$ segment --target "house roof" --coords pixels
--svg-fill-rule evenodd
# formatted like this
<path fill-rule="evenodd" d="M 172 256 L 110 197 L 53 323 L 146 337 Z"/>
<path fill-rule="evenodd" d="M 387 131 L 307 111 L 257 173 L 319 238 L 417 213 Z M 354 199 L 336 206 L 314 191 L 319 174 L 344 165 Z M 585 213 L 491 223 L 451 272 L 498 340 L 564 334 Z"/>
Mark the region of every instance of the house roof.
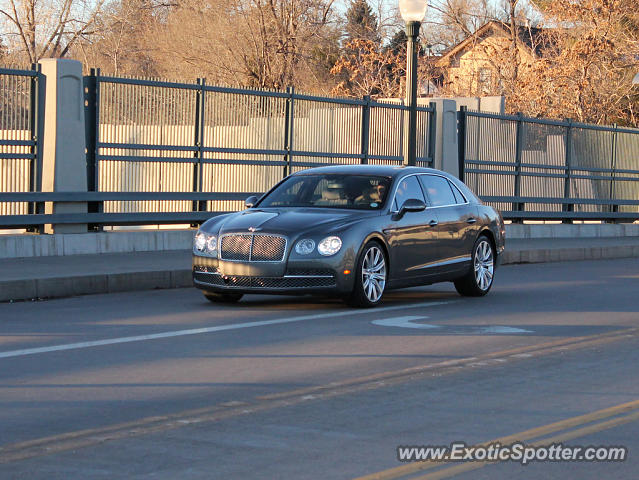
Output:
<path fill-rule="evenodd" d="M 504 23 L 499 21 L 489 21 L 483 25 L 471 35 L 442 53 L 437 62 L 438 66 L 444 66 L 449 59 L 458 53 L 475 44 L 478 40 L 489 36 L 490 33 L 497 34 L 510 35 L 510 25 Z M 519 26 L 517 33 L 520 41 L 538 55 L 541 55 L 542 36 L 547 29 L 525 26 Z"/>

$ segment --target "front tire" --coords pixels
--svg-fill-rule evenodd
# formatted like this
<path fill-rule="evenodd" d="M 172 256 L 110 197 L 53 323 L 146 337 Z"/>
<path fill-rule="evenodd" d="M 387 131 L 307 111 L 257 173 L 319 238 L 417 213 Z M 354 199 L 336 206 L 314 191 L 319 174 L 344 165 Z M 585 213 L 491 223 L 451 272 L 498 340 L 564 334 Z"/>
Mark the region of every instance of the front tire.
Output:
<path fill-rule="evenodd" d="M 355 271 L 356 276 L 353 290 L 347 301 L 352 306 L 363 308 L 369 308 L 374 307 L 380 304 L 383 296 L 387 279 L 388 263 L 382 246 L 377 241 L 369 241 L 365 245 L 359 258 L 357 264 Z"/>
<path fill-rule="evenodd" d="M 475 242 L 472 253 L 472 263 L 471 268 L 467 274 L 454 282 L 455 287 L 459 294 L 463 296 L 472 296 L 476 297 L 486 295 L 490 290 L 492 286 L 494 277 L 495 255 L 495 250 L 489 238 L 485 235 L 481 235 Z"/>
<path fill-rule="evenodd" d="M 226 303 L 228 304 L 233 303 L 237 303 L 243 296 L 243 294 L 237 293 L 223 293 L 205 292 L 204 295 L 206 299 L 214 303 Z"/>

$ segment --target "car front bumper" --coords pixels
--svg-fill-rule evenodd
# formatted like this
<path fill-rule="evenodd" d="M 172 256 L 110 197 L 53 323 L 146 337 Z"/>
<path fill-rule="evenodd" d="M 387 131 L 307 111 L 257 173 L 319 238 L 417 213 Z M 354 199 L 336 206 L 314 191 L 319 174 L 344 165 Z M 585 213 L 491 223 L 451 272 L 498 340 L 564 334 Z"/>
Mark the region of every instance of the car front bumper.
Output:
<path fill-rule="evenodd" d="M 312 259 L 301 261 L 269 262 L 239 262 L 219 260 L 214 258 L 193 255 L 193 266 L 192 271 L 194 286 L 205 291 L 221 293 L 298 294 L 316 293 L 335 294 L 345 294 L 352 291 L 354 273 L 345 274 L 342 262 L 334 259 L 327 261 L 320 259 Z"/>

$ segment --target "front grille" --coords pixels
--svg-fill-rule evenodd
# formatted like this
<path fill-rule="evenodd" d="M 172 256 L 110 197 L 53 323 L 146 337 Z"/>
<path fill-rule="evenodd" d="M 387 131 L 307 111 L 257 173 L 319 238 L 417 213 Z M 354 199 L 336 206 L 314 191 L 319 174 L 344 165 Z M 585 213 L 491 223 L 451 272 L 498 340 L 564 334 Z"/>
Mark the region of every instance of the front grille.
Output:
<path fill-rule="evenodd" d="M 251 257 L 251 261 L 271 261 L 276 260 L 280 261 L 283 259 L 286 242 L 286 240 L 282 237 L 267 235 L 254 235 Z"/>
<path fill-rule="evenodd" d="M 329 269 L 302 269 L 299 268 L 295 269 L 289 269 L 286 271 L 286 275 L 297 276 L 332 276 L 335 274 L 333 270 Z"/>
<path fill-rule="evenodd" d="M 286 238 L 280 236 L 264 234 L 229 234 L 221 236 L 220 247 L 220 256 L 221 260 L 267 262 L 272 261 L 278 262 L 284 259 L 286 247 Z"/>
<path fill-rule="evenodd" d="M 335 286 L 335 277 L 314 277 L 298 278 L 276 277 L 223 276 L 218 274 L 210 274 L 194 271 L 194 277 L 198 282 L 214 286 L 242 288 L 269 289 L 289 289 L 306 288 L 329 287 Z"/>
<path fill-rule="evenodd" d="M 253 234 L 237 234 L 235 235 L 227 235 L 221 237 L 220 252 L 220 258 L 227 260 L 243 260 L 247 261 L 250 260 L 251 252 L 251 246 L 253 239 Z"/>

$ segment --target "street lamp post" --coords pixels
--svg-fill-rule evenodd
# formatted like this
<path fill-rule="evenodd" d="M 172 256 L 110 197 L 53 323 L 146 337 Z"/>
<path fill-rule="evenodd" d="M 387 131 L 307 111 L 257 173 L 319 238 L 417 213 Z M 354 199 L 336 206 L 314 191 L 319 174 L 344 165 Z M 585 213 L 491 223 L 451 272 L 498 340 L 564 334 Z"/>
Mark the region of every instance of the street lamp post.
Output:
<path fill-rule="evenodd" d="M 421 24 L 425 15 L 427 4 L 427 0 L 399 0 L 399 7 L 401 15 L 406 23 L 407 47 L 406 93 L 409 108 L 408 119 L 408 124 L 404 132 L 404 162 L 409 165 L 416 165 L 417 102 L 417 41 Z"/>

